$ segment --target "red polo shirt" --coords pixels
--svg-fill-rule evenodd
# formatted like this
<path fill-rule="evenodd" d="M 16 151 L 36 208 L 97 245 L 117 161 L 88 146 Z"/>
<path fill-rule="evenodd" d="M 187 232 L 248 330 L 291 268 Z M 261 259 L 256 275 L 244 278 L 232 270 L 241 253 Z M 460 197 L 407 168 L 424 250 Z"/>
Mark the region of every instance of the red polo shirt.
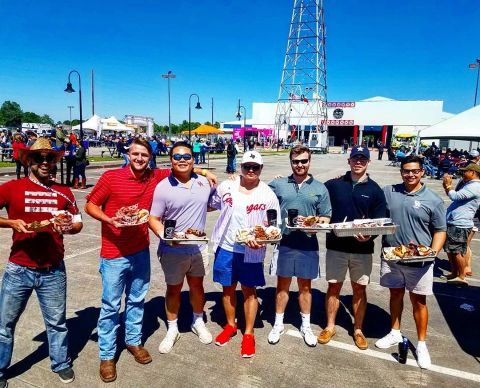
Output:
<path fill-rule="evenodd" d="M 116 214 L 117 210 L 124 206 L 139 205 L 137 207 L 150 210 L 155 189 L 157 184 L 163 179 L 169 176 L 171 169 L 163 169 L 147 170 L 144 176 L 140 179 L 135 178 L 130 168 L 126 167 L 105 172 L 92 190 L 87 196 L 87 200 L 100 207 L 107 216 L 112 217 Z M 100 255 L 102 258 L 111 259 L 128 256 L 140 252 L 149 246 L 149 241 L 148 224 L 118 228 L 102 221 L 102 245 Z"/>

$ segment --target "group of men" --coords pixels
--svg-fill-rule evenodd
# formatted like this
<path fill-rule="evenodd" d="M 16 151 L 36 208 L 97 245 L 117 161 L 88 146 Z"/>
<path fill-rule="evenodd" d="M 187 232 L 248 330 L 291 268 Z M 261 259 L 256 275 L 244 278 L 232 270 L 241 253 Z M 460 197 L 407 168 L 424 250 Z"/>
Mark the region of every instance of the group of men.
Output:
<path fill-rule="evenodd" d="M 369 345 L 361 329 L 367 306 L 366 288 L 370 280 L 375 236 L 356 235 L 350 239 L 327 235 L 326 276 L 329 285 L 325 301 L 327 324 L 318 337 L 314 335 L 310 325 L 312 298 L 311 281 L 319 277 L 319 243 L 314 233 L 287 229 L 282 223 L 289 209 L 297 209 L 301 216 L 317 215 L 324 223 L 357 219 L 390 217 L 398 226 L 395 234 L 383 237 L 382 246 L 392 247 L 412 241 L 431 247 L 437 254 L 444 245 L 447 228 L 443 200 L 420 182 L 424 173 L 422 159 L 415 156 L 406 157 L 401 164 L 402 183 L 381 189 L 366 172 L 371 158 L 367 147 L 353 147 L 348 160 L 349 172 L 322 184 L 310 174 L 311 152 L 306 146 L 292 147 L 289 157 L 292 174 L 266 184 L 259 179 L 264 167 L 262 156 L 256 151 L 245 151 L 241 161 L 241 174 L 216 186 L 216 177 L 205 170 L 195 169 L 192 146 L 184 142 L 175 143 L 170 150 L 171 169 L 147 169 L 153 152 L 148 142 L 139 138 L 132 141 L 128 151 L 129 165 L 105 172 L 87 197 L 85 212 L 101 222 L 102 233 L 99 269 L 102 282 L 102 302 L 98 324 L 100 376 L 105 383 L 116 380 L 117 335 L 122 295 L 125 299 L 125 346 L 140 365 L 153 360 L 141 343 L 144 303 L 150 280 L 149 227 L 159 239 L 158 255 L 167 286 L 165 301 L 168 329 L 159 347 L 159 353 L 169 353 L 180 336 L 177 324 L 183 283 L 187 280 L 193 313 L 191 329 L 203 344 L 210 344 L 214 339 L 204 322 L 205 296 L 203 282 L 208 266 L 208 246 L 200 243 L 191 245 L 168 244 L 163 238 L 166 220 L 176 220 L 176 232 L 185 232 L 188 228 L 204 231 L 207 211 L 220 210 L 211 238 L 214 248 L 213 280 L 221 284 L 226 324 L 215 339 L 215 345 L 224 346 L 237 333 L 236 314 L 236 289 L 239 282 L 243 296 L 245 326 L 241 349 L 242 358 L 255 355 L 254 324 L 258 308 L 256 288 L 265 285 L 263 266 L 266 253 L 266 246 L 251 240 L 239 245 L 235 236 L 237 230 L 265 223 L 268 209 L 275 209 L 283 236 L 272 260 L 271 274 L 277 276 L 274 324 L 268 336 L 268 343 L 277 344 L 284 331 L 284 315 L 293 276 L 297 278 L 301 319 L 301 333 L 307 346 L 328 343 L 336 333 L 335 324 L 340 292 L 348 270 L 353 291 L 354 341 L 358 348 L 366 349 Z M 8 218 L 0 217 L 0 226 L 13 229 L 12 251 L 5 272 L 0 295 L 0 388 L 7 385 L 5 372 L 11 360 L 14 328 L 33 289 L 37 292 L 47 328 L 53 370 L 63 382 L 73 381 L 74 376 L 67 350 L 63 233 L 79 233 L 82 227 L 80 214 L 71 191 L 49 179 L 49 174 L 63 154 L 47 144 L 37 143 L 20 155 L 32 171 L 27 178 L 0 185 L 0 208 L 7 207 Z M 426 296 L 432 294 L 433 264 L 391 263 L 381 259 L 381 284 L 390 289 L 391 332 L 376 342 L 378 348 L 387 348 L 402 341 L 400 325 L 405 290 L 409 291 L 418 335 L 417 356 L 419 367 L 428 368 L 431 362 L 425 342 L 428 318 Z M 133 205 L 150 210 L 149 223 L 124 228 L 115 213 L 122 207 Z M 68 228 L 49 225 L 40 231 L 30 231 L 28 223 L 49 219 L 56 210 L 66 210 L 75 215 Z"/>

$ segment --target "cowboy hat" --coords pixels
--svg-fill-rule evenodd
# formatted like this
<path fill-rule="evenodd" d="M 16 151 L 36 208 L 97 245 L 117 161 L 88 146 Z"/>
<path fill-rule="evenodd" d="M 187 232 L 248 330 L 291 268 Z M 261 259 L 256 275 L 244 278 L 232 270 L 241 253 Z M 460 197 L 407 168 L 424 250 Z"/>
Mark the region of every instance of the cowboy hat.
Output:
<path fill-rule="evenodd" d="M 28 165 L 30 156 L 35 153 L 39 153 L 46 152 L 50 154 L 54 154 L 56 157 L 55 162 L 58 162 L 62 157 L 65 151 L 57 151 L 53 149 L 49 140 L 41 137 L 35 141 L 33 145 L 28 149 L 19 149 L 19 159 L 23 165 Z"/>

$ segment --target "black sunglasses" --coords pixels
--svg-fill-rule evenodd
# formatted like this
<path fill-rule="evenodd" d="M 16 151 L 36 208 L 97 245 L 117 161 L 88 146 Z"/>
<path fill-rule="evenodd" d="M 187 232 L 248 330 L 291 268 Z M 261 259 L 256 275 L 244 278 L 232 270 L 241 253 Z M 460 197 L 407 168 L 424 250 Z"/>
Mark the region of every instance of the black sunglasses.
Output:
<path fill-rule="evenodd" d="M 291 160 L 291 162 L 293 165 L 297 165 L 301 163 L 302 164 L 304 165 L 308 163 L 309 161 L 309 159 L 298 159 L 296 160 Z"/>
<path fill-rule="evenodd" d="M 31 157 L 32 159 L 32 161 L 36 164 L 41 164 L 45 162 L 47 163 L 51 163 L 55 162 L 56 158 L 57 157 L 53 154 L 48 154 L 45 156 L 44 156 L 40 154 L 35 154 Z"/>
<path fill-rule="evenodd" d="M 177 161 L 181 161 L 179 160 L 183 159 L 187 161 L 192 159 L 192 155 L 190 154 L 179 154 L 177 153 L 172 155 L 173 160 Z"/>
<path fill-rule="evenodd" d="M 253 171 L 259 171 L 261 167 L 260 165 L 256 164 L 244 164 L 243 163 L 242 168 L 248 171 L 252 170 Z"/>

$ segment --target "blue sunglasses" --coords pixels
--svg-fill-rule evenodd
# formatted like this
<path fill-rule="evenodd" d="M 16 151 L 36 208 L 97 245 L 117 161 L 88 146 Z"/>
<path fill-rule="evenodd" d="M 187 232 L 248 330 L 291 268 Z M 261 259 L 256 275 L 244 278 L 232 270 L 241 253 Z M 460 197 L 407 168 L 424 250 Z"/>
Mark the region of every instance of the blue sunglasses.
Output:
<path fill-rule="evenodd" d="M 177 161 L 181 161 L 179 160 L 184 159 L 186 161 L 193 159 L 191 154 L 179 154 L 177 153 L 172 155 L 173 160 Z"/>

